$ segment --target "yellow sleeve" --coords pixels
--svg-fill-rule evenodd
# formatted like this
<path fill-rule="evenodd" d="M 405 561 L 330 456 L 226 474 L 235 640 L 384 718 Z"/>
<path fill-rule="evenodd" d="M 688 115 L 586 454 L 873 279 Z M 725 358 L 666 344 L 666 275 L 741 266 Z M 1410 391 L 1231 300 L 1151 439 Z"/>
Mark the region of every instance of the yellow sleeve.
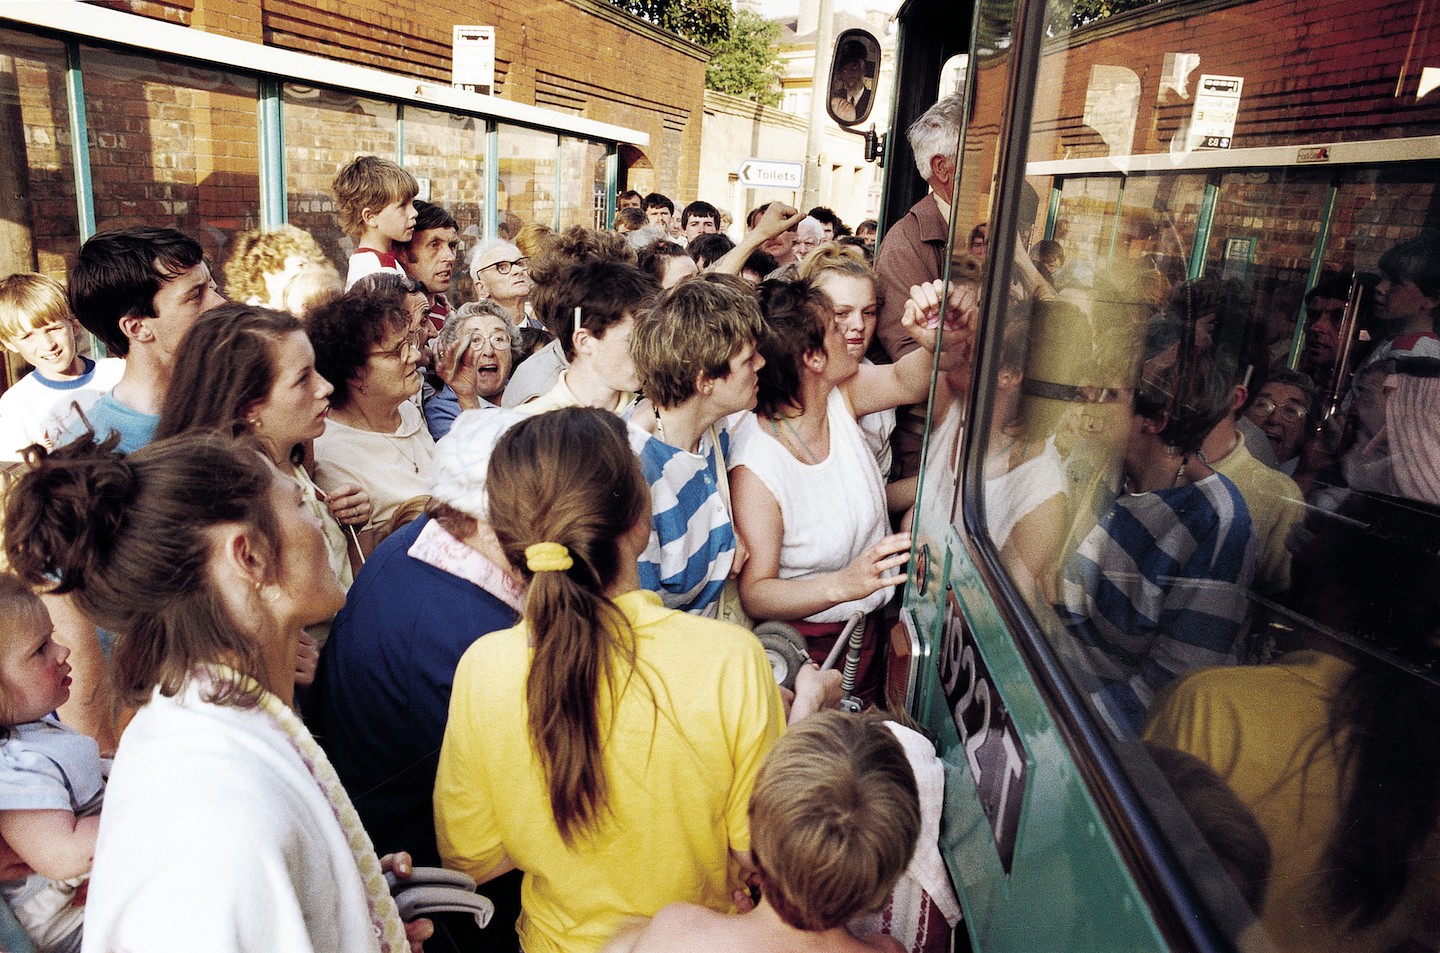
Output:
<path fill-rule="evenodd" d="M 727 731 L 735 777 L 726 804 L 726 825 L 730 849 L 747 852 L 750 847 L 748 816 L 749 801 L 760 766 L 783 730 L 783 706 L 773 672 L 757 639 L 746 638 L 741 656 L 732 667 L 735 685 L 733 692 L 727 690 L 724 697 L 736 703 L 726 707 Z"/>
<path fill-rule="evenodd" d="M 466 651 L 457 669 L 445 735 L 441 751 L 434 794 L 434 812 L 438 847 L 445 867 L 461 871 L 478 878 L 492 870 L 507 858 L 492 801 L 490 762 L 497 754 L 482 743 L 487 736 L 481 704 L 480 688 L 485 671 L 477 661 L 479 642 Z"/>

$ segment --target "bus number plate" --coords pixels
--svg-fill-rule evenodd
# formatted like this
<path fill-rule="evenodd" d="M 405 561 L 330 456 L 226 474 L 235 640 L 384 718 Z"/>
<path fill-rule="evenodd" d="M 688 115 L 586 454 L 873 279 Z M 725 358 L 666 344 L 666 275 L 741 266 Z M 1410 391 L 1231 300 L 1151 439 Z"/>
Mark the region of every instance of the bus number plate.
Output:
<path fill-rule="evenodd" d="M 945 697 L 956 727 L 1006 875 L 1011 871 L 1027 772 L 1027 758 L 1021 739 L 987 668 L 952 589 L 948 594 L 948 614 L 939 661 L 939 671 Z"/>

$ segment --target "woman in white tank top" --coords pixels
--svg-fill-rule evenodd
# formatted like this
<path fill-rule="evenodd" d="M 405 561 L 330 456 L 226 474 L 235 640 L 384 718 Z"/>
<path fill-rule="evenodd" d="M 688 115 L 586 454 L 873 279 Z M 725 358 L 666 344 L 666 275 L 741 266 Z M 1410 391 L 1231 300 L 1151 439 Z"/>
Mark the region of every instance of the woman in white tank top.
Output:
<path fill-rule="evenodd" d="M 761 303 L 771 332 L 760 347 L 764 358 L 756 413 L 745 420 L 735 434 L 730 461 L 736 528 L 751 553 L 738 579 L 745 612 L 757 620 L 791 620 L 809 638 L 812 657 L 822 656 L 847 618 L 856 610 L 868 613 L 880 607 L 905 577 L 897 571 L 908 561 L 908 535 L 889 534 L 881 475 L 856 421 L 859 416 L 926 399 L 936 332 L 907 316 L 906 326 L 922 348 L 887 366 L 862 365 L 847 349 L 843 330 L 834 319 L 834 307 L 824 293 L 808 283 L 767 282 L 761 286 Z"/>

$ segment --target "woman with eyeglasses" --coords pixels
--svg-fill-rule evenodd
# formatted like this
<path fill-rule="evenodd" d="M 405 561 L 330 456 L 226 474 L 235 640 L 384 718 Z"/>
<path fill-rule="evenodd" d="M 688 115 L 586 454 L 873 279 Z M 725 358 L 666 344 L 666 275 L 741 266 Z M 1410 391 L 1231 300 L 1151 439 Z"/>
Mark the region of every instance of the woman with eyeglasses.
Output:
<path fill-rule="evenodd" d="M 316 371 L 334 386 L 326 431 L 314 441 L 315 481 L 325 493 L 346 484 L 358 484 L 370 496 L 371 514 L 356 542 L 363 557 L 392 529 L 391 518 L 402 503 L 428 494 L 434 443 L 415 398 L 423 382 L 418 365 L 425 331 L 416 329 L 404 294 L 397 291 L 352 292 L 314 309 L 307 317 L 307 329 L 316 354 Z"/>
<path fill-rule="evenodd" d="M 1307 419 L 1313 420 L 1313 410 L 1317 404 L 1318 390 L 1310 376 L 1302 372 L 1282 369 L 1271 374 L 1260 390 L 1258 396 L 1246 410 L 1246 417 L 1263 432 L 1273 449 L 1279 470 L 1289 476 L 1295 475 L 1306 440 L 1315 428 L 1313 423 L 1307 427 Z"/>
<path fill-rule="evenodd" d="M 424 402 L 424 414 L 431 436 L 438 441 L 449 433 L 454 420 L 462 411 L 498 405 L 513 366 L 513 356 L 519 333 L 502 308 L 487 300 L 466 304 L 450 315 L 435 342 L 436 372 L 445 384 Z"/>

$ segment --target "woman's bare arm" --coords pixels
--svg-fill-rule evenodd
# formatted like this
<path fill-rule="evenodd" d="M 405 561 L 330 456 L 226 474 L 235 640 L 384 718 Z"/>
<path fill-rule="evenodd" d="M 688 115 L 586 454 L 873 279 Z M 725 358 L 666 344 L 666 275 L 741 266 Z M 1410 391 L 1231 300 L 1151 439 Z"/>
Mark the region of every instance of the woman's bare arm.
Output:
<path fill-rule="evenodd" d="M 784 529 L 779 504 L 760 479 L 743 466 L 730 471 L 737 531 L 744 538 L 751 554 L 739 577 L 740 598 L 748 615 L 757 620 L 798 620 L 845 602 L 863 598 L 880 589 L 900 585 L 904 580 L 903 574 L 888 575 L 908 561 L 909 537 L 903 534 L 888 535 L 867 548 L 844 569 L 801 579 L 779 579 L 780 558 Z"/>

